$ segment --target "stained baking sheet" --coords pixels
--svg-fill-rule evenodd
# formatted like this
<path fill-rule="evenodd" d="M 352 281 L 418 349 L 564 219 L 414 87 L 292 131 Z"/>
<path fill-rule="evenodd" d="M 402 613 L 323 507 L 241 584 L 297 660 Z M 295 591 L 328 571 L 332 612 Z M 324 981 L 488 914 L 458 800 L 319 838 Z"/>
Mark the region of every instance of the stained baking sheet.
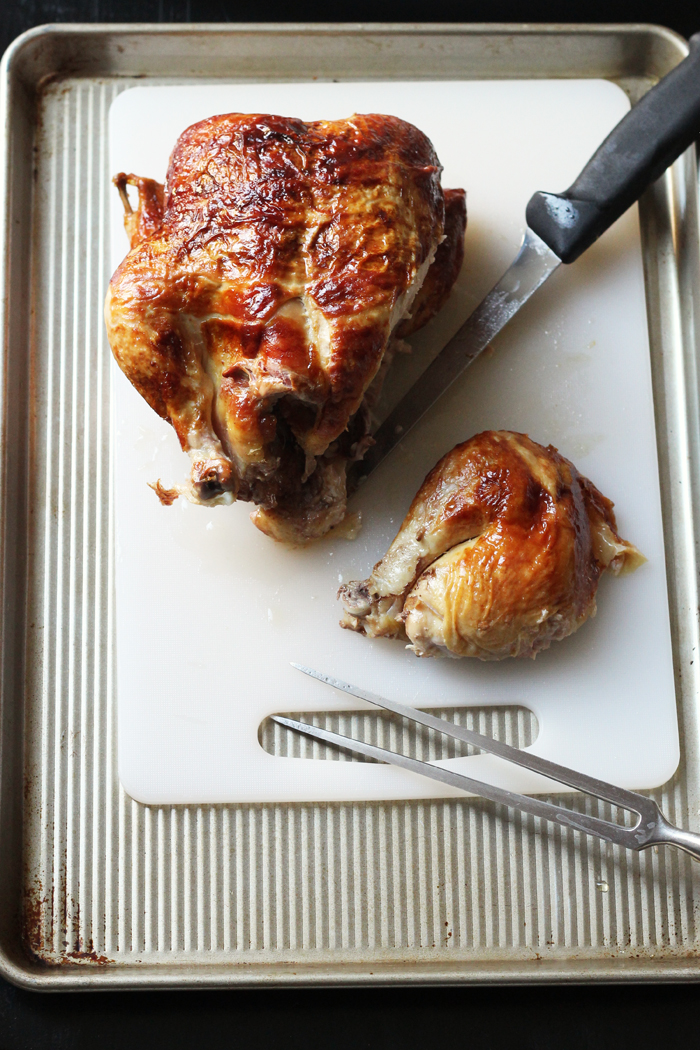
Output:
<path fill-rule="evenodd" d="M 110 195 L 107 121 L 110 104 L 124 89 L 144 83 L 197 83 L 236 76 L 245 81 L 434 79 L 611 78 L 635 98 L 683 57 L 686 45 L 670 31 L 651 27 L 471 26 L 55 26 L 35 30 L 14 44 L 1 69 L 0 103 L 7 147 L 0 170 L 0 329 L 3 333 L 2 607 L 0 825 L 0 963 L 4 976 L 31 988 L 201 987 L 206 985 L 692 979 L 698 975 L 700 867 L 672 850 L 636 855 L 474 800 L 351 803 L 143 806 L 131 800 L 118 783 L 116 747 L 110 365 L 100 306 L 111 270 L 107 238 Z M 700 504 L 700 458 L 697 361 L 700 273 L 695 155 L 689 153 L 644 196 L 640 216 L 681 753 L 674 778 L 652 794 L 672 821 L 697 831 L 699 826 L 697 579 L 693 529 Z M 537 728 L 519 707 L 477 709 L 476 726 L 516 744 L 532 741 Z M 427 759 L 445 757 L 438 740 L 406 736 L 408 750 Z M 334 715 L 343 732 L 363 732 L 365 719 Z M 588 802 L 588 811 L 610 817 L 610 806 Z"/>

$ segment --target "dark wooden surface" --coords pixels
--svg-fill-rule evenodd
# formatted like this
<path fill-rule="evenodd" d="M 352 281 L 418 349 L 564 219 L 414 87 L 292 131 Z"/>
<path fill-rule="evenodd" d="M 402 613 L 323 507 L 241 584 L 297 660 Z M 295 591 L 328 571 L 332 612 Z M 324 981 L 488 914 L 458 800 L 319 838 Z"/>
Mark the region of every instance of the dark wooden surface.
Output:
<path fill-rule="evenodd" d="M 497 1050 L 659 1050 L 698 1047 L 697 986 L 639 987 L 559 987 L 545 988 L 276 991 L 42 994 L 22 992 L 5 985 L 0 991 L 0 1047 L 4 1050 L 259 1050 Z"/>
<path fill-rule="evenodd" d="M 687 37 L 700 28 L 700 8 L 696 3 L 664 2 L 660 0 L 508 0 L 355 0 L 351 3 L 346 0 L 297 0 L 293 3 L 282 0 L 2 0 L 0 4 L 1 50 L 18 34 L 31 26 L 51 22 L 150 22 L 349 21 L 555 22 L 649 22 L 669 26 Z"/>
<path fill-rule="evenodd" d="M 449 1050 L 454 1047 L 477 1050 L 658 1050 L 659 1046 L 694 1048 L 700 1046 L 699 1010 L 700 988 L 694 985 L 640 986 L 567 986 L 503 988 L 330 990 L 49 994 L 27 993 L 0 980 L 0 1050 L 71 1050 L 81 1048 L 144 1050 L 217 1050 L 266 1050 L 329 1047 L 352 1050 Z M 315 0 L 297 0 L 296 4 L 267 0 L 0 0 L 0 52 L 23 30 L 48 22 L 286 21 L 649 22 L 666 25 L 687 36 L 700 29 L 700 6 L 646 0 L 570 0 L 566 3 L 543 0 L 359 0 L 330 4 Z"/>

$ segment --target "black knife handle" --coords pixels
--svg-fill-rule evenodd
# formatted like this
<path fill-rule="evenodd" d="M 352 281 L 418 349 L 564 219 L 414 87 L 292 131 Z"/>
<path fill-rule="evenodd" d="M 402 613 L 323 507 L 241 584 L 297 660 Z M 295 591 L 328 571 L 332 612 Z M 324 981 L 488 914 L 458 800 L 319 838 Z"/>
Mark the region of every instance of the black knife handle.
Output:
<path fill-rule="evenodd" d="M 657 179 L 700 133 L 700 32 L 690 39 L 690 54 L 657 84 L 651 88 L 618 124 L 594 154 L 570 188 L 561 194 L 538 192 L 530 199 L 526 212 L 528 226 L 549 246 L 564 263 L 573 262 L 637 200 L 648 185 Z"/>

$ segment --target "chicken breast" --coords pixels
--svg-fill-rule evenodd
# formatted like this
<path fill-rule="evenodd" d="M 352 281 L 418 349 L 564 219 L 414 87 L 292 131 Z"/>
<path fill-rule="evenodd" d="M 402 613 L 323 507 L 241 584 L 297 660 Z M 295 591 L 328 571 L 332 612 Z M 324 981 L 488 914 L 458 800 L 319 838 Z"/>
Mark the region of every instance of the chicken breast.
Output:
<path fill-rule="evenodd" d="M 427 476 L 386 555 L 378 562 L 368 580 L 348 584 L 338 592 L 347 607 L 340 625 L 372 637 L 403 638 L 418 656 L 470 656 L 494 661 L 509 657 L 530 657 L 577 630 L 596 610 L 596 592 L 600 576 L 606 570 L 616 575 L 632 571 L 646 560 L 638 550 L 618 535 L 612 503 L 552 446 L 545 448 L 525 435 L 506 431 L 487 431 L 452 449 Z"/>
<path fill-rule="evenodd" d="M 175 490 L 153 485 L 167 503 L 181 491 L 192 501 L 207 504 L 247 500 L 255 503 L 254 524 L 276 539 L 301 542 L 320 536 L 343 519 L 346 509 L 345 467 L 368 448 L 369 417 L 363 400 L 398 332 L 402 337 L 426 322 L 445 301 L 461 266 L 466 215 L 464 191 L 448 191 L 447 204 L 440 183 L 440 165 L 430 141 L 417 128 L 395 117 L 374 114 L 314 123 L 268 115 L 225 114 L 187 128 L 174 147 L 164 187 L 149 179 L 122 174 L 114 178 L 124 202 L 131 250 L 111 279 L 105 310 L 109 342 L 120 367 L 155 411 L 171 422 L 192 463 L 190 483 Z M 138 190 L 138 207 L 131 207 L 126 187 Z"/>

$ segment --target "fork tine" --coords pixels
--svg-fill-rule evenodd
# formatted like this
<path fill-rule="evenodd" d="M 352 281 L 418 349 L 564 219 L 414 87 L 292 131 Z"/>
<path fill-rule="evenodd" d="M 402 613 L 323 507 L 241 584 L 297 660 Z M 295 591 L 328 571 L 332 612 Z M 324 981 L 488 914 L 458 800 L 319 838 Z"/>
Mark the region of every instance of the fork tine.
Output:
<path fill-rule="evenodd" d="M 305 674 L 351 695 L 454 738 L 461 740 L 513 763 L 620 807 L 628 809 L 642 816 L 654 816 L 657 808 L 653 801 L 635 792 L 619 787 L 511 746 L 418 710 L 385 698 L 292 661 L 292 666 Z"/>
<path fill-rule="evenodd" d="M 483 797 L 491 801 L 532 814 L 537 817 L 590 834 L 627 848 L 640 850 L 640 842 L 634 838 L 635 828 L 628 828 L 529 796 L 525 796 L 463 775 L 448 769 L 386 750 L 375 745 L 343 736 L 337 733 L 281 716 L 271 716 L 273 721 L 306 735 L 403 768 L 460 789 Z"/>

